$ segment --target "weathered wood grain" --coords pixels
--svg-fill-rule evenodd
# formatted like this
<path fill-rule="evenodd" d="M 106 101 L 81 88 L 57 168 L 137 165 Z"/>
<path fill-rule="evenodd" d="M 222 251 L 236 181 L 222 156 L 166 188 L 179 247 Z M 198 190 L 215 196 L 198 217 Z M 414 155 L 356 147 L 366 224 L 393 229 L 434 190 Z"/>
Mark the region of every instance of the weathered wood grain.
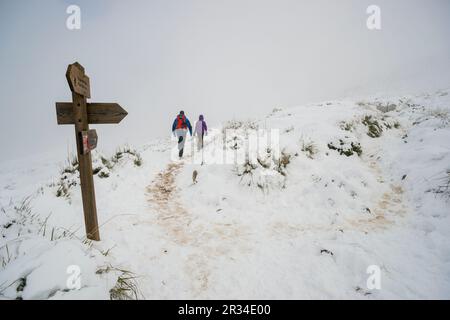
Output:
<path fill-rule="evenodd" d="M 82 131 L 89 131 L 89 125 L 87 115 L 87 106 L 85 97 L 74 92 L 72 94 L 73 99 L 72 108 L 73 119 L 75 120 L 75 133 L 77 144 L 77 151 L 79 166 L 79 171 L 85 224 L 87 238 L 92 240 L 99 241 L 100 237 L 98 224 L 93 175 L 91 153 L 83 153 L 83 148 L 81 139 L 80 139 Z"/>
<path fill-rule="evenodd" d="M 66 73 L 66 78 L 70 87 L 71 91 L 81 95 L 87 98 L 91 98 L 90 91 L 90 81 L 89 76 L 85 75 L 85 71 L 83 67 L 77 62 L 69 65 Z"/>
<path fill-rule="evenodd" d="M 116 124 L 121 122 L 128 114 L 119 104 L 115 103 L 87 103 L 87 118 L 89 124 Z M 62 125 L 74 124 L 75 122 L 73 111 L 73 104 L 69 102 L 56 102 L 57 124 Z"/>

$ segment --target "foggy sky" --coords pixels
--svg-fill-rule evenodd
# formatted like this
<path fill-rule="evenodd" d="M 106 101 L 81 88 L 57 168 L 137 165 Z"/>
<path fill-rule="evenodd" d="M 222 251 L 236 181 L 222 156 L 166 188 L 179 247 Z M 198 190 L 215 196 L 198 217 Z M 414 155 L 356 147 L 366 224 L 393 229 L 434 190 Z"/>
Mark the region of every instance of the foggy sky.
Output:
<path fill-rule="evenodd" d="M 202 112 L 210 126 L 231 118 L 259 117 L 275 107 L 286 107 L 313 101 L 337 98 L 360 89 L 368 92 L 388 79 L 405 79 L 428 69 L 446 73 L 450 55 L 450 0 L 403 1 L 357 0 L 346 1 L 324 0 L 198 0 L 124 1 L 102 0 L 78 1 L 0 0 L 0 133 L 1 161 L 52 150 L 64 159 L 68 148 L 74 149 L 74 127 L 56 125 L 55 102 L 72 100 L 65 76 L 67 65 L 78 60 L 91 78 L 91 102 L 118 102 L 130 113 L 120 125 L 90 126 L 97 129 L 100 149 L 104 150 L 123 143 L 138 145 L 155 137 L 163 137 L 170 134 L 172 120 L 181 108 L 193 122 Z M 366 26 L 366 9 L 371 3 L 381 7 L 382 31 L 369 31 Z M 66 27 L 66 7 L 75 3 L 81 7 L 81 30 L 70 31 Z"/>

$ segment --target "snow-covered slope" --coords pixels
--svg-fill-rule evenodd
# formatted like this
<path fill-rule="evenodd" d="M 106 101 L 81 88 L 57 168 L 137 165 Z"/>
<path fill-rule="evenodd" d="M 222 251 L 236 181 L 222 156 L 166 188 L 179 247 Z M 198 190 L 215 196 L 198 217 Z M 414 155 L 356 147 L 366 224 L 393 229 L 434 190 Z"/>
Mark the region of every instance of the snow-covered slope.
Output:
<path fill-rule="evenodd" d="M 450 298 L 450 207 L 448 186 L 450 166 L 450 90 L 442 90 L 425 95 L 393 97 L 372 97 L 362 101 L 333 101 L 285 109 L 276 109 L 264 119 L 249 121 L 230 121 L 206 136 L 204 152 L 197 152 L 194 143 L 189 140 L 184 160 L 173 160 L 175 140 L 154 141 L 136 151 L 125 149 L 110 158 L 95 152 L 94 162 L 97 203 L 102 242 L 93 243 L 84 239 L 82 208 L 75 164 L 65 164 L 61 174 L 53 164 L 48 162 L 3 165 L 0 169 L 0 231 L 0 295 L 6 298 L 70 299 L 83 298 L 123 298 L 125 294 L 150 299 L 203 298 L 262 298 L 285 299 L 312 298 L 330 299 Z M 368 271 L 374 267 L 380 270 L 380 289 L 367 288 Z M 73 269 L 68 266 L 79 266 L 81 290 L 73 290 Z M 245 150 L 252 151 L 248 160 L 239 158 Z M 198 171 L 197 184 L 192 181 L 193 170 Z M 243 161 L 236 163 L 230 161 L 234 156 Z M 267 131 L 271 142 L 265 146 Z M 257 150 L 251 141 L 259 141 Z"/>

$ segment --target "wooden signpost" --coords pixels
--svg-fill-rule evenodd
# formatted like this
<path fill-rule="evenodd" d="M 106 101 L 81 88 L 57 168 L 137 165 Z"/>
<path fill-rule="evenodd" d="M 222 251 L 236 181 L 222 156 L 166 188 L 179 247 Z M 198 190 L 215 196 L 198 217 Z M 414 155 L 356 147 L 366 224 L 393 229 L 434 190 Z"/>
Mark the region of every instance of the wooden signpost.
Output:
<path fill-rule="evenodd" d="M 66 77 L 70 88 L 72 92 L 72 103 L 56 103 L 57 121 L 58 125 L 75 124 L 75 131 L 81 188 L 87 238 L 93 240 L 99 241 L 100 239 L 97 215 L 91 156 L 90 151 L 96 148 L 98 138 L 95 130 L 89 130 L 89 124 L 116 124 L 126 117 L 127 113 L 118 103 L 87 103 L 87 98 L 91 98 L 90 87 L 90 78 L 86 76 L 84 68 L 77 62 L 68 66 Z"/>

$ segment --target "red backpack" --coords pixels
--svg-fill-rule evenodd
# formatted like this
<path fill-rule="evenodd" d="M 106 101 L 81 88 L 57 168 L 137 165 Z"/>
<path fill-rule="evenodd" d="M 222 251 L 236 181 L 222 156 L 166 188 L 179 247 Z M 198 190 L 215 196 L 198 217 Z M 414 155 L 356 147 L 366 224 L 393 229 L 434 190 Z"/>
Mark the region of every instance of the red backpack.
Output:
<path fill-rule="evenodd" d="M 187 128 L 186 119 L 185 115 L 178 115 L 177 118 L 177 122 L 176 129 L 183 129 Z"/>

